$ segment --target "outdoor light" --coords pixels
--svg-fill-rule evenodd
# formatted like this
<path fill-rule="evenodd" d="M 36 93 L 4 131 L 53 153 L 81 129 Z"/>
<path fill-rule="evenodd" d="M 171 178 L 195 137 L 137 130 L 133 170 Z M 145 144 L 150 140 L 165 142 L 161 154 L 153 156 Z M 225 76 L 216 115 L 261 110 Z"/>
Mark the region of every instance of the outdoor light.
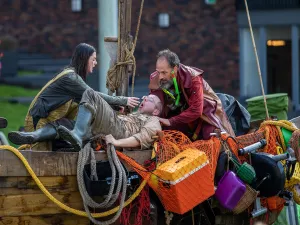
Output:
<path fill-rule="evenodd" d="M 268 46 L 278 47 L 279 46 L 285 46 L 286 44 L 287 43 L 283 40 L 268 40 L 267 43 Z"/>
<path fill-rule="evenodd" d="M 78 12 L 82 11 L 82 0 L 72 0 L 71 3 L 71 7 L 73 12 Z"/>
<path fill-rule="evenodd" d="M 167 13 L 160 13 L 158 17 L 158 21 L 159 25 L 161 28 L 165 28 L 169 27 L 169 14 Z"/>

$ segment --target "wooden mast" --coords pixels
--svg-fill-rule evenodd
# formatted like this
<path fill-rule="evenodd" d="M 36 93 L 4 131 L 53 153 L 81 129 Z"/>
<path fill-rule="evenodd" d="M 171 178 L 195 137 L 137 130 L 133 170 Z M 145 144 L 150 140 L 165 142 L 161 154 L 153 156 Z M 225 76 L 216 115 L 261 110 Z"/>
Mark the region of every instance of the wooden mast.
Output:
<path fill-rule="evenodd" d="M 131 27 L 131 12 L 132 0 L 119 0 L 119 26 L 118 30 L 120 39 L 119 41 L 118 50 L 118 55 L 117 62 L 123 62 L 125 61 L 126 53 L 124 50 L 125 45 L 126 47 L 127 45 L 130 51 L 132 44 L 132 38 L 130 37 Z M 121 96 L 128 96 L 128 86 L 129 82 L 128 81 L 129 75 L 132 71 L 132 66 L 130 65 L 131 66 L 127 66 L 126 70 L 121 70 L 121 83 L 120 87 L 116 90 L 116 95 Z"/>
<path fill-rule="evenodd" d="M 118 37 L 104 37 L 105 46 L 109 54 L 111 59 L 110 64 L 110 68 L 114 67 L 118 63 L 123 63 L 129 60 L 128 57 L 128 53 L 132 48 L 133 43 L 133 39 L 130 34 L 131 30 L 131 12 L 132 0 L 119 0 L 119 4 L 118 27 Z M 128 96 L 129 75 L 131 75 L 133 66 L 130 64 L 123 64 L 125 65 L 118 66 L 115 76 L 120 76 L 120 86 L 116 90 L 116 95 L 121 96 Z M 113 93 L 110 89 L 108 94 L 112 95 Z"/>

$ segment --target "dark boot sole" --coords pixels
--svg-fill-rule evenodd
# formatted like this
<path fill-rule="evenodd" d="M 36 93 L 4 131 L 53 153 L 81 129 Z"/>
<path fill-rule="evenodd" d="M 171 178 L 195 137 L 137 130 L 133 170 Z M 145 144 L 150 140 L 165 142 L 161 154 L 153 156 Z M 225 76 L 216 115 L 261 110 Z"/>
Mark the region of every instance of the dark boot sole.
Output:
<path fill-rule="evenodd" d="M 27 144 L 33 144 L 34 142 L 34 138 L 31 136 L 23 136 L 18 132 L 10 132 L 9 134 L 8 132 L 8 137 L 11 142 L 18 145 Z"/>
<path fill-rule="evenodd" d="M 81 150 L 81 146 L 80 145 L 74 137 L 72 136 L 71 131 L 66 128 L 62 126 L 59 126 L 58 129 L 59 137 L 64 140 L 70 142 L 73 147 L 75 151 L 79 151 Z"/>
<path fill-rule="evenodd" d="M 7 124 L 7 119 L 6 119 L 2 117 L 0 117 L 0 128 L 6 128 L 8 123 Z"/>

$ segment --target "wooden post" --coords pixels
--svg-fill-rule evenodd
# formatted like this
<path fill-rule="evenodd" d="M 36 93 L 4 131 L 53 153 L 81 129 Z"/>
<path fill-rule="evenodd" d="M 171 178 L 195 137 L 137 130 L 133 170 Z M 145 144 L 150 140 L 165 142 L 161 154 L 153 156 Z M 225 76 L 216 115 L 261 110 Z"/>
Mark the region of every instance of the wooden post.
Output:
<path fill-rule="evenodd" d="M 118 49 L 118 62 L 124 62 L 125 60 L 126 54 L 124 50 L 124 46 L 128 46 L 129 49 L 131 45 L 130 41 L 131 23 L 131 10 L 132 0 L 119 0 L 120 1 L 119 16 L 119 31 L 120 37 Z M 121 85 L 117 90 L 116 94 L 119 96 L 128 96 L 128 76 L 129 68 L 127 67 L 125 71 L 121 69 Z"/>

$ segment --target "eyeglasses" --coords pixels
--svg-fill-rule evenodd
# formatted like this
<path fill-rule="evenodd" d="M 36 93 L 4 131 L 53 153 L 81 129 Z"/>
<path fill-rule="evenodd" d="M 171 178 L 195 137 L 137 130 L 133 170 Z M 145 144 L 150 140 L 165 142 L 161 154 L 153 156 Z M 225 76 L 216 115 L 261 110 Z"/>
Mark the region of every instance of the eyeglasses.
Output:
<path fill-rule="evenodd" d="M 143 101 L 148 102 L 146 101 L 154 103 L 155 107 L 158 108 L 157 104 L 153 98 L 148 96 L 144 96 L 143 99 Z"/>

